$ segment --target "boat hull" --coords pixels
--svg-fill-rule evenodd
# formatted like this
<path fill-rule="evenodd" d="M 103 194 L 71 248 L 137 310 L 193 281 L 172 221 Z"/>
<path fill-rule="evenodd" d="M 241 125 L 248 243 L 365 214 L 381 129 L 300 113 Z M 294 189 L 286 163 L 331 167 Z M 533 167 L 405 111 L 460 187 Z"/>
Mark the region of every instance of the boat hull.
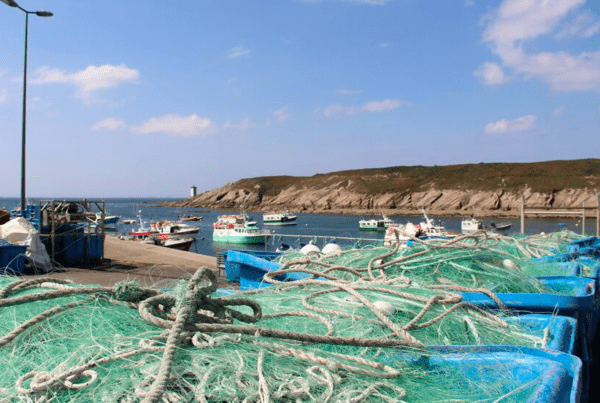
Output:
<path fill-rule="evenodd" d="M 193 238 L 189 239 L 181 240 L 168 240 L 164 242 L 161 246 L 172 249 L 187 251 L 189 251 L 191 247 L 194 242 Z"/>
<path fill-rule="evenodd" d="M 278 226 L 295 225 L 297 224 L 295 220 L 291 220 L 293 221 L 264 221 L 263 225 Z"/>
<path fill-rule="evenodd" d="M 217 234 L 213 233 L 213 242 L 217 242 L 239 244 L 265 244 L 267 235 L 237 235 L 221 234 Z"/>

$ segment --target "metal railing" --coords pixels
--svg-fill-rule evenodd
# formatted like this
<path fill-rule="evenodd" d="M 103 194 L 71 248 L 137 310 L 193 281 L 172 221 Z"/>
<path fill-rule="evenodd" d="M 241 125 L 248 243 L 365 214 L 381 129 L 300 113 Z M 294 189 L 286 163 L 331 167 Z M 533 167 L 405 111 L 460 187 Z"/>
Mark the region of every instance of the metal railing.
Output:
<path fill-rule="evenodd" d="M 585 235 L 586 211 L 589 210 L 596 210 L 596 236 L 600 236 L 600 194 L 597 194 L 597 206 L 587 206 L 583 203 L 582 207 L 566 207 L 556 208 L 545 206 L 525 206 L 525 196 L 523 191 L 522 195 L 520 208 L 521 214 L 521 234 L 525 234 L 525 219 L 526 215 L 541 215 L 564 216 L 580 216 L 582 225 L 582 235 Z"/>

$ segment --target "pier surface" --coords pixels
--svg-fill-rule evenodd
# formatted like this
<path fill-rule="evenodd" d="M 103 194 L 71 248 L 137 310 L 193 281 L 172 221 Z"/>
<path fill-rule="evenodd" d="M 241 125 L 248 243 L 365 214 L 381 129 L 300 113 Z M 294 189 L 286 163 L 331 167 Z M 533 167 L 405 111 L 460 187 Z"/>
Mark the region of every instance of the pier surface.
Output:
<path fill-rule="evenodd" d="M 112 286 L 120 281 L 129 280 L 137 280 L 142 286 L 151 287 L 170 288 L 180 279 L 188 280 L 199 267 L 208 267 L 214 271 L 218 279 L 219 287 L 234 288 L 233 284 L 226 282 L 225 278 L 218 276 L 216 257 L 209 256 L 121 239 L 111 236 L 105 236 L 104 259 L 97 262 L 83 264 L 78 267 L 61 268 L 47 274 L 26 276 L 32 278 L 46 276 L 54 278 L 69 279 L 78 284 L 96 284 L 104 286 Z"/>

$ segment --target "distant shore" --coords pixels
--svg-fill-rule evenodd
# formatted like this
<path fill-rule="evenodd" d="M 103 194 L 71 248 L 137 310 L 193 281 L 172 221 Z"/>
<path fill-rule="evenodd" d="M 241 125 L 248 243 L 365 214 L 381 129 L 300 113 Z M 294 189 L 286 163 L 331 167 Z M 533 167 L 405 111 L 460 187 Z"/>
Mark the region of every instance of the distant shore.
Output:
<path fill-rule="evenodd" d="M 199 205 L 190 206 L 188 200 L 180 200 L 182 201 L 162 202 L 156 205 L 151 205 L 146 207 L 177 207 L 193 209 L 205 209 L 227 211 L 241 211 L 259 213 L 288 210 L 295 213 L 318 214 L 333 214 L 367 216 L 380 216 L 385 215 L 390 217 L 399 216 L 422 216 L 420 209 L 365 209 L 337 208 L 333 207 L 329 209 L 299 209 L 271 206 L 266 207 L 260 206 L 197 206 Z M 427 214 L 432 217 L 436 216 L 453 217 L 469 217 L 473 215 L 482 218 L 520 218 L 521 214 L 520 210 L 498 210 L 470 211 L 458 210 L 426 209 Z M 561 214 L 565 209 L 538 208 L 537 210 L 544 211 L 550 213 L 554 210 L 556 214 L 527 214 L 527 218 L 541 218 L 545 217 L 562 218 L 581 218 L 583 214 Z M 593 219 L 597 217 L 597 209 L 586 209 L 585 219 Z M 579 212 L 575 209 L 571 209 L 570 212 Z"/>

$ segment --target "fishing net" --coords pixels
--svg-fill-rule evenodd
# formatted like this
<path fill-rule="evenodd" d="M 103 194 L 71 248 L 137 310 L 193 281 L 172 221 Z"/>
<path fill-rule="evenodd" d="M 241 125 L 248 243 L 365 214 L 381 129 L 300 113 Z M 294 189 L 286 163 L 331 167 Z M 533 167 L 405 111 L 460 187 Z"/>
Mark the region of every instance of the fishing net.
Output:
<path fill-rule="evenodd" d="M 562 249 L 567 249 L 568 242 L 577 238 L 575 234 L 564 231 L 543 236 L 519 237 L 510 237 L 482 232 L 450 239 L 421 240 L 416 238 L 411 239 L 409 247 L 400 247 L 400 242 L 391 247 L 377 247 L 362 249 L 355 249 L 324 255 L 314 254 L 307 256 L 299 252 L 292 252 L 282 255 L 277 261 L 283 264 L 282 269 L 290 272 L 297 271 L 312 272 L 324 274 L 331 273 L 346 280 L 389 279 L 400 277 L 408 277 L 412 281 L 423 286 L 459 291 L 485 289 L 494 293 L 556 293 L 557 291 L 542 284 L 536 277 L 542 275 L 567 275 L 572 271 L 572 267 L 551 263 L 535 262 L 535 258 L 551 255 Z M 570 294 L 577 290 L 568 290 Z"/>
<path fill-rule="evenodd" d="M 446 291 L 423 288 L 405 278 L 364 282 L 338 278 L 325 280 L 307 279 L 291 284 L 282 284 L 262 290 L 218 297 L 216 277 L 205 267 L 169 292 L 140 287 L 132 282 L 119 283 L 113 288 L 77 285 L 54 279 L 20 280 L 8 277 L 0 278 L 0 367 L 4 370 L 0 380 L 0 401 L 19 402 L 130 402 L 315 401 L 322 402 L 349 401 L 414 402 L 437 401 L 526 401 L 543 380 L 533 367 L 520 370 L 533 372 L 525 383 L 514 375 L 509 363 L 489 363 L 463 369 L 465 359 L 454 365 L 427 359 L 435 355 L 427 346 L 434 344 L 509 344 L 544 347 L 553 336 L 549 330 L 533 331 L 510 323 L 509 318 L 488 313 L 463 302 L 459 296 Z M 493 382 L 481 382 L 482 373 L 497 374 Z"/>

